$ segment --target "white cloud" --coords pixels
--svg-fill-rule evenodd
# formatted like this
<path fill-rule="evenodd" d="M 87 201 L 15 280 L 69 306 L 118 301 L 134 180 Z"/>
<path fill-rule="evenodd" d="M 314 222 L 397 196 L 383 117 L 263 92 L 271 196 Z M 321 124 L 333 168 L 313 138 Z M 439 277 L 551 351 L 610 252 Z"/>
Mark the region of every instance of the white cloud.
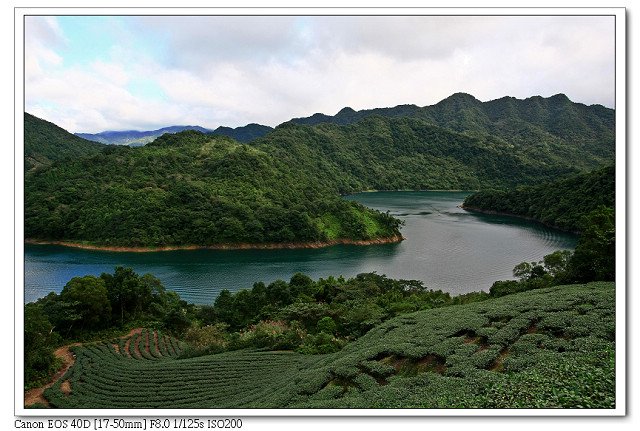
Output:
<path fill-rule="evenodd" d="M 507 96 L 523 98 L 535 95 L 550 96 L 561 91 L 577 102 L 613 105 L 613 18 L 576 17 L 150 17 L 117 20 L 117 44 L 91 64 L 65 67 L 64 57 L 56 50 L 67 42 L 55 21 L 43 19 L 29 21 L 26 43 L 27 109 L 49 110 L 46 119 L 74 131 L 97 132 L 107 129 L 154 128 L 176 124 L 196 124 L 213 128 L 220 125 L 237 126 L 255 122 L 274 126 L 291 118 L 321 112 L 333 115 L 344 106 L 360 109 L 406 104 L 429 105 L 462 90 L 484 101 Z M 149 83 L 148 88 L 162 88 L 162 97 L 147 99 L 127 93 L 126 85 L 132 81 Z"/>

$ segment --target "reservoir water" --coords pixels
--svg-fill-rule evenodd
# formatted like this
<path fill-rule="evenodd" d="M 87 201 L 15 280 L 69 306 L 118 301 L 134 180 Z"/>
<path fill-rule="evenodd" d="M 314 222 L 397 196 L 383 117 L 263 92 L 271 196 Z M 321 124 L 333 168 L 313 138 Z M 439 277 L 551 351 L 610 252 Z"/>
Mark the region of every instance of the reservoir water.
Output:
<path fill-rule="evenodd" d="M 189 250 L 136 253 L 86 250 L 54 245 L 25 245 L 24 266 L 24 300 L 29 303 L 52 292 L 58 293 L 72 277 L 113 272 L 117 265 L 130 267 L 140 275 L 148 272 L 159 278 L 167 289 L 177 291 L 183 300 L 199 304 L 212 304 L 222 289 L 233 291 L 252 288 L 255 281 L 271 282 L 280 279 L 288 281 L 295 273 L 301 272 L 315 280 L 332 276 L 352 277 L 363 272 L 376 272 L 392 278 L 421 280 L 429 288 L 449 292 L 452 296 L 480 290 L 488 291 L 494 281 L 512 279 L 512 267 L 523 261 L 537 261 L 556 250 L 576 248 L 577 235 L 556 230 L 537 223 L 511 217 L 471 213 L 458 207 L 470 192 L 408 192 L 382 192 L 354 194 L 344 198 L 359 201 L 366 206 L 389 212 L 406 223 L 401 232 L 407 239 L 401 243 L 365 246 L 340 245 L 317 249 L 275 250 Z"/>

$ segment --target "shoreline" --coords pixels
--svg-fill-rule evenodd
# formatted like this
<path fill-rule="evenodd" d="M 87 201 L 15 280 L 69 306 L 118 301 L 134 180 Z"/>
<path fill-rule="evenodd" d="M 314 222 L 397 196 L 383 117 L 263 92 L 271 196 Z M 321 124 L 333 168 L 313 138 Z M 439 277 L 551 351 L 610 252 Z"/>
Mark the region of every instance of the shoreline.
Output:
<path fill-rule="evenodd" d="M 472 207 L 467 207 L 463 205 L 459 205 L 459 208 L 469 211 L 483 214 L 504 216 L 517 218 L 529 221 L 533 221 L 541 224 L 548 227 L 565 232 L 574 234 L 579 235 L 580 233 L 579 231 L 575 231 L 563 228 L 559 226 L 544 222 L 538 219 L 532 217 L 509 213 L 491 210 L 485 210 Z"/>
<path fill-rule="evenodd" d="M 391 237 L 366 240 L 352 240 L 348 239 L 308 242 L 257 244 L 246 243 L 232 244 L 219 244 L 206 246 L 194 245 L 157 246 L 137 247 L 113 246 L 101 246 L 70 241 L 50 241 L 31 239 L 25 239 L 24 244 L 45 245 L 54 245 L 91 250 L 118 252 L 153 252 L 187 250 L 259 250 L 282 249 L 314 249 L 327 247 L 337 245 L 352 245 L 363 246 L 381 244 L 397 243 L 407 239 L 401 235 Z"/>
<path fill-rule="evenodd" d="M 467 192 L 474 193 L 480 190 L 464 189 L 369 189 L 367 190 L 362 190 L 339 194 L 339 196 L 347 196 L 355 194 L 365 193 L 388 192 L 408 192 L 412 191 L 417 192 Z"/>

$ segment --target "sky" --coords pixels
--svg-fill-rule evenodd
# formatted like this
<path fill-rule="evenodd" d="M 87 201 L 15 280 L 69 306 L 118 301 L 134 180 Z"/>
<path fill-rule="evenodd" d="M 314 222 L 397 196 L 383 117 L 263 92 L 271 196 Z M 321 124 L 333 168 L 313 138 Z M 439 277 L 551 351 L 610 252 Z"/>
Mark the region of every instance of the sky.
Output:
<path fill-rule="evenodd" d="M 213 129 L 222 126 L 235 127 L 256 123 L 274 127 L 294 117 L 306 117 L 318 112 L 333 115 L 346 106 L 359 110 L 408 104 L 430 106 L 457 92 L 469 93 L 483 102 L 509 96 L 523 99 L 537 95 L 548 97 L 563 92 L 574 102 L 615 107 L 615 16 L 443 16 L 415 15 L 301 16 L 155 16 L 36 16 L 26 15 L 24 21 L 24 110 L 74 133 L 96 133 L 108 130 L 151 130 L 173 125 L 196 125 Z"/>

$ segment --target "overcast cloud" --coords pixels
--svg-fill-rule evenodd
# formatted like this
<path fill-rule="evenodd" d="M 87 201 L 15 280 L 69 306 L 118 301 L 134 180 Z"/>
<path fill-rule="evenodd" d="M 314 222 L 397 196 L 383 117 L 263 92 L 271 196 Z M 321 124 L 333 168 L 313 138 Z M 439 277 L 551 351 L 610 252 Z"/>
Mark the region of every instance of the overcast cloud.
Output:
<path fill-rule="evenodd" d="M 347 105 L 356 110 L 405 104 L 432 105 L 456 92 L 467 92 L 483 102 L 507 96 L 522 98 L 563 93 L 576 102 L 614 107 L 615 63 L 614 16 L 360 16 L 247 16 L 45 17 L 28 15 L 25 20 L 25 110 L 73 132 L 95 133 L 106 130 L 148 130 L 171 125 L 242 126 L 252 122 L 275 126 L 294 117 L 308 116 L 318 112 L 333 115 Z"/>

